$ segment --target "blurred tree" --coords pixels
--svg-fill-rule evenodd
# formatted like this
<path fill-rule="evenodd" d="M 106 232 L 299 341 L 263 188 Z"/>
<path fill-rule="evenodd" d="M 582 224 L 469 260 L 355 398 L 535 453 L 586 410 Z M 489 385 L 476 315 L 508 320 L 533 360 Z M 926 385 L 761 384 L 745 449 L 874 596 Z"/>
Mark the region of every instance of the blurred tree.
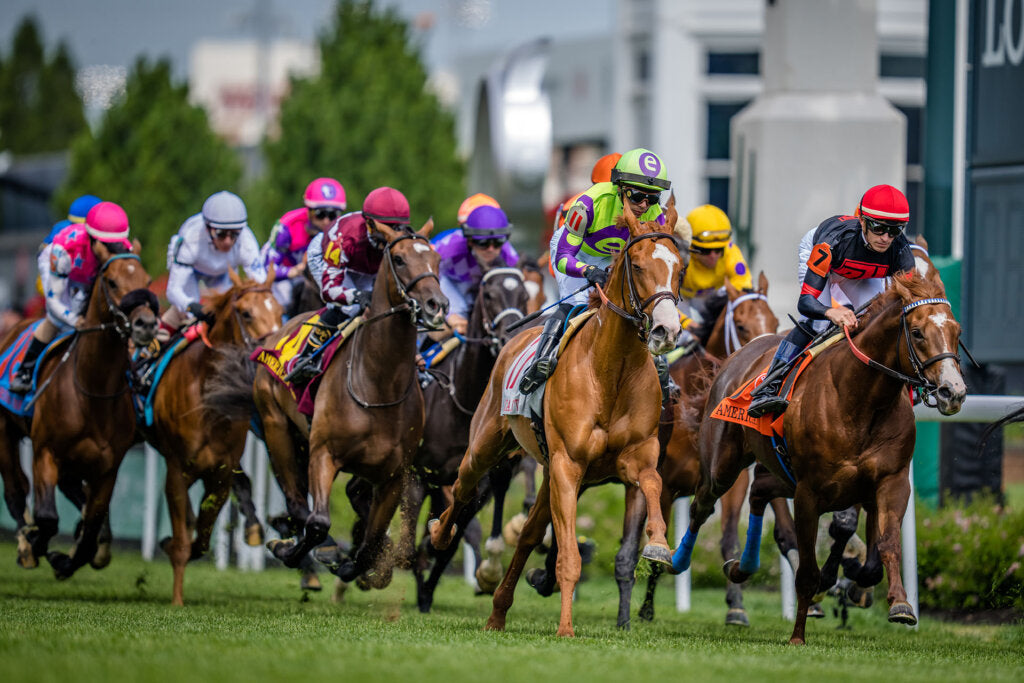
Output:
<path fill-rule="evenodd" d="M 200 211 L 204 199 L 214 192 L 225 189 L 237 192 L 242 172 L 240 161 L 226 143 L 211 131 L 205 110 L 187 103 L 187 86 L 172 84 L 170 63 L 165 59 L 152 64 L 140 57 L 128 76 L 124 95 L 105 113 L 94 136 L 87 129 L 72 145 L 69 173 L 56 198 L 59 206 L 68 206 L 75 197 L 88 192 L 122 205 L 129 217 L 133 235 L 143 242 L 143 263 L 154 276 L 166 270 L 166 248 L 171 237 L 189 216 Z"/>
<path fill-rule="evenodd" d="M 15 154 L 22 154 L 65 150 L 75 136 L 86 128 L 82 100 L 74 88 L 75 68 L 64 42 L 60 43 L 53 58 L 46 61 L 37 23 L 33 17 L 25 17 L 16 31 L 11 54 L 4 58 L 0 72 L 0 150 L 8 150 Z M 64 214 L 66 207 L 56 213 Z"/>
<path fill-rule="evenodd" d="M 280 137 L 264 144 L 267 174 L 252 194 L 255 218 L 262 222 L 262 235 L 283 212 L 299 205 L 305 186 L 317 176 L 332 176 L 345 186 L 349 209 L 359 209 L 367 192 L 384 184 L 397 188 L 407 196 L 416 228 L 432 215 L 437 218 L 438 227 L 453 226 L 458 205 L 464 197 L 464 164 L 457 154 L 453 117 L 426 87 L 427 73 L 410 39 L 409 27 L 392 7 L 378 12 L 371 0 L 340 0 L 336 8 L 334 24 L 320 35 L 321 71 L 318 77 L 292 80 L 290 96 L 281 104 Z"/>

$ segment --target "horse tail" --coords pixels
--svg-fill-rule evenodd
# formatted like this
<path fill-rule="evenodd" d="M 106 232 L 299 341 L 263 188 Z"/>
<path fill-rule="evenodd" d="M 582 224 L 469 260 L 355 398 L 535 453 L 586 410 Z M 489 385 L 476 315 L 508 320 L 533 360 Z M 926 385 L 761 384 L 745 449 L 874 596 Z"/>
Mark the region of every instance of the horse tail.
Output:
<path fill-rule="evenodd" d="M 976 454 L 980 457 L 983 453 L 986 447 L 988 440 L 996 430 L 1008 424 L 1017 422 L 1024 421 L 1024 404 L 1010 413 L 998 420 L 988 425 L 982 433 L 979 439 Z"/>
<path fill-rule="evenodd" d="M 257 367 L 256 362 L 249 359 L 249 352 L 241 347 L 228 345 L 217 349 L 211 372 L 203 387 L 202 411 L 206 419 L 213 420 L 225 419 L 231 421 L 249 421 L 254 413 L 253 388 Z"/>

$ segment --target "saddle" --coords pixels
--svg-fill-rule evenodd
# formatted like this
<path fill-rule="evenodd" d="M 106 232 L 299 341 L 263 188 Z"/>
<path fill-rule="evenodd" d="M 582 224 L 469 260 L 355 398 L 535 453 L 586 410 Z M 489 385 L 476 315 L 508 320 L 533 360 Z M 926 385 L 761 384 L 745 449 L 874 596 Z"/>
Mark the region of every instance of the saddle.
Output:
<path fill-rule="evenodd" d="M 20 366 L 26 351 L 31 342 L 35 329 L 42 323 L 41 319 L 28 325 L 8 347 L 0 352 L 0 404 L 13 414 L 25 417 L 31 417 L 36 396 L 41 388 L 37 385 L 39 371 L 45 360 L 57 350 L 59 346 L 72 335 L 74 331 L 66 331 L 57 335 L 42 351 L 36 364 L 33 379 L 33 390 L 25 393 L 10 392 L 10 383 L 15 373 Z"/>
<path fill-rule="evenodd" d="M 294 383 L 285 379 L 294 367 L 296 361 L 309 335 L 319 321 L 321 315 L 317 312 L 287 336 L 278 341 L 273 348 L 258 347 L 250 354 L 250 359 L 264 365 L 276 379 L 286 387 L 297 402 L 299 411 L 308 416 L 312 416 L 316 393 L 321 379 L 335 353 L 353 334 L 362 325 L 364 318 L 360 316 L 350 319 L 313 353 L 313 357 L 320 356 L 320 371 L 305 383 Z"/>
<path fill-rule="evenodd" d="M 209 348 L 211 346 L 206 336 L 207 322 L 199 321 L 179 330 L 168 340 L 162 343 L 155 339 L 148 347 L 134 350 L 131 360 L 131 372 L 133 404 L 138 422 L 145 427 L 151 427 L 153 423 L 153 402 L 157 388 L 171 360 L 200 338 Z"/>

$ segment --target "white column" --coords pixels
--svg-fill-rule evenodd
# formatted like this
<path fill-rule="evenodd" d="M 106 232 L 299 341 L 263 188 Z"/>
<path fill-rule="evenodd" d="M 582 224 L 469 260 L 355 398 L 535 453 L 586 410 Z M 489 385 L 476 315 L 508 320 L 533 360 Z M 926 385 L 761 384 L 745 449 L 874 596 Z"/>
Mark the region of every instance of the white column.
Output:
<path fill-rule="evenodd" d="M 215 523 L 214 532 L 214 552 L 215 562 L 217 569 L 222 570 L 227 569 L 229 563 L 231 535 L 227 530 L 229 519 L 230 506 L 225 504 L 222 508 Z"/>
<path fill-rule="evenodd" d="M 916 615 L 920 621 L 918 585 L 918 572 L 916 546 L 916 521 L 915 498 L 913 479 L 913 465 L 911 462 L 909 471 L 910 485 L 910 494 L 906 511 L 902 521 L 902 577 L 907 596 L 907 600 Z M 912 628 L 917 629 L 916 625 Z"/>
<path fill-rule="evenodd" d="M 676 542 L 674 547 L 678 547 L 690 522 L 689 507 L 690 501 L 688 497 L 675 499 L 673 506 L 673 513 Z M 688 612 L 691 608 L 691 570 L 688 569 L 675 577 L 676 599 L 676 609 L 680 612 Z"/>
<path fill-rule="evenodd" d="M 792 568 L 786 557 L 780 551 L 780 590 L 782 615 L 785 620 L 794 622 L 796 614 L 796 605 L 795 576 Z M 787 499 L 787 504 L 792 515 L 793 508 L 792 501 Z"/>
<path fill-rule="evenodd" d="M 253 468 L 252 472 L 253 480 L 253 496 L 256 513 L 266 529 L 268 459 L 264 443 L 250 433 L 247 437 L 253 448 Z M 261 571 L 265 568 L 266 552 L 265 547 L 253 548 L 254 554 L 252 562 L 252 568 L 257 571 Z"/>
<path fill-rule="evenodd" d="M 141 552 L 143 559 L 150 561 L 154 558 L 155 551 L 159 508 L 160 502 L 160 488 L 158 476 L 159 453 L 147 442 L 144 447 L 145 461 L 143 521 L 141 543 Z"/>

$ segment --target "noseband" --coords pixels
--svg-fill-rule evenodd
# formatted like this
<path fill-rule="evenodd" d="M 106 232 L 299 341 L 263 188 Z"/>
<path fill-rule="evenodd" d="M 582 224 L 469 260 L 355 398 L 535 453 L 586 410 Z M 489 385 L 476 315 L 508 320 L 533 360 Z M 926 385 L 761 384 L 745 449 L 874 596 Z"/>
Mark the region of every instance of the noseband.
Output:
<path fill-rule="evenodd" d="M 730 355 L 742 346 L 738 334 L 734 317 L 734 311 L 739 305 L 748 301 L 754 301 L 759 300 L 763 301 L 767 304 L 767 297 L 763 294 L 756 292 L 748 292 L 728 302 L 726 309 L 724 324 L 724 335 L 726 355 Z M 771 333 L 765 333 L 748 341 L 748 342 L 766 335 Z"/>
<path fill-rule="evenodd" d="M 663 238 L 675 241 L 674 236 L 665 233 L 653 232 L 631 237 L 623 249 L 625 276 L 622 286 L 621 294 L 624 301 L 628 300 L 633 312 L 631 313 L 616 305 L 605 297 L 598 285 L 598 290 L 604 303 L 614 312 L 630 322 L 637 328 L 640 338 L 646 343 L 650 334 L 652 323 L 650 316 L 645 309 L 652 307 L 665 298 L 672 302 L 674 306 L 677 301 L 677 295 L 671 291 L 662 291 L 656 292 L 641 302 L 632 274 L 632 260 L 629 253 L 630 248 L 641 241 L 647 239 L 658 239 Z"/>
<path fill-rule="evenodd" d="M 420 274 L 407 283 L 403 282 L 398 274 L 393 261 L 392 250 L 395 245 L 405 240 L 420 240 L 430 246 L 429 239 L 414 233 L 405 233 L 391 241 L 384 247 L 384 252 L 390 273 L 401 298 L 402 302 L 381 314 L 365 319 L 364 324 L 369 323 L 388 316 L 405 311 L 409 312 L 411 321 L 415 326 L 418 322 L 423 322 L 426 328 L 426 322 L 421 320 L 422 310 L 418 302 L 407 293 L 419 282 L 429 277 L 439 281 L 438 274 L 428 271 Z"/>
<path fill-rule="evenodd" d="M 131 323 L 128 316 L 114 303 L 105 279 L 103 276 L 108 268 L 115 260 L 124 259 L 131 259 L 142 262 L 138 254 L 131 253 L 112 255 L 101 267 L 99 276 L 101 291 L 104 297 L 107 308 L 114 320 L 112 325 L 105 323 L 93 328 L 86 328 L 79 331 L 100 331 L 113 328 L 122 339 L 127 339 L 131 333 Z"/>
<path fill-rule="evenodd" d="M 259 339 L 254 339 L 248 333 L 240 314 L 234 305 L 239 300 L 246 295 L 251 294 L 273 292 L 267 284 L 244 290 L 243 292 L 237 292 L 233 293 L 228 305 L 231 307 L 233 317 L 237 325 L 244 343 L 249 348 L 254 347 L 257 342 L 265 338 L 268 335 L 264 335 Z"/>
<path fill-rule="evenodd" d="M 464 343 L 478 343 L 487 344 L 490 351 L 496 357 L 502 346 L 502 341 L 496 333 L 498 325 L 507 318 L 514 316 L 515 321 L 522 319 L 526 315 L 520 310 L 513 307 L 507 307 L 496 313 L 492 319 L 487 310 L 481 307 L 481 313 L 485 336 L 477 338 L 463 336 L 456 331 L 454 335 Z M 523 274 L 519 269 L 508 267 L 491 269 L 485 273 L 481 281 L 481 289 L 493 277 L 499 275 L 507 277 L 514 277 L 523 285 Z"/>

